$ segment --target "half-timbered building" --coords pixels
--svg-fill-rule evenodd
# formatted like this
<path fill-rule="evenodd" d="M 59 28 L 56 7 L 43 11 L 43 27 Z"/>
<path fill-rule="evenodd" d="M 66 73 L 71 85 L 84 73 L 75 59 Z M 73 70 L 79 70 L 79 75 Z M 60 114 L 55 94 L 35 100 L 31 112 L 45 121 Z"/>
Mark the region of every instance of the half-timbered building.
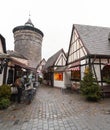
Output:
<path fill-rule="evenodd" d="M 65 71 L 66 59 L 66 55 L 63 49 L 60 50 L 48 59 L 44 68 L 44 79 L 45 83 L 51 86 L 63 88 L 65 85 Z"/>
<path fill-rule="evenodd" d="M 43 58 L 37 66 L 36 69 L 37 74 L 36 75 L 36 80 L 40 79 L 39 78 L 43 80 L 43 76 L 44 78 L 43 74 L 43 70 L 46 63 L 46 60 Z"/>
<path fill-rule="evenodd" d="M 6 44 L 5 39 L 0 33 L 0 85 L 7 83 L 6 82 L 6 78 L 7 68 L 6 63 L 7 65 L 6 61 L 6 57 L 8 56 L 6 53 Z"/>
<path fill-rule="evenodd" d="M 28 66 L 28 62 L 29 62 L 27 58 L 26 58 L 21 54 L 19 54 L 19 53 L 15 51 L 10 51 L 12 50 L 9 51 L 8 49 L 7 54 L 10 56 L 6 59 L 8 60 L 7 69 L 7 84 L 13 84 L 15 81 L 17 77 L 22 76 L 24 72 L 23 71 L 30 70 L 32 69 Z"/>
<path fill-rule="evenodd" d="M 68 51 L 67 62 L 68 69 L 66 70 L 71 72 L 71 77 L 70 81 L 73 83 L 74 82 L 79 83 L 82 78 L 83 78 L 85 71 L 87 71 L 89 66 L 91 68 L 95 78 L 96 78 L 100 86 L 104 86 L 105 84 L 105 78 L 110 79 L 110 28 L 106 27 L 102 27 L 85 25 L 74 24 L 72 30 L 69 47 Z"/>

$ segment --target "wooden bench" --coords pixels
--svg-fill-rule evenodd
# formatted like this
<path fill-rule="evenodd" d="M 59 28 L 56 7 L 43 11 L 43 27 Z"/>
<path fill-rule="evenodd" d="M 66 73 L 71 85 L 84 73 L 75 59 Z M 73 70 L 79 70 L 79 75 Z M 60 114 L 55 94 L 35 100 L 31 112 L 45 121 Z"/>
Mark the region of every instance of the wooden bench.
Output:
<path fill-rule="evenodd" d="M 105 85 L 107 86 L 103 86 L 102 85 L 101 90 L 103 97 L 110 97 L 110 85 Z"/>

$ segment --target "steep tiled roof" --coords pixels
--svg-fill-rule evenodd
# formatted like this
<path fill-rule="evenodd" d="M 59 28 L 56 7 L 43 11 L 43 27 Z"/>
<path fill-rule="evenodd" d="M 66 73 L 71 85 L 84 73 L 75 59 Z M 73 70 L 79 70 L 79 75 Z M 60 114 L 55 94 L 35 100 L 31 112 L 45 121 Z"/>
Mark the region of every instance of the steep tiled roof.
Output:
<path fill-rule="evenodd" d="M 85 25 L 74 24 L 73 27 L 74 28 L 76 29 L 84 45 L 89 53 L 89 54 L 102 55 L 110 55 L 110 40 L 109 42 L 108 37 L 110 32 L 110 28 L 104 27 L 93 26 Z"/>
<path fill-rule="evenodd" d="M 27 60 L 27 58 L 26 58 L 21 54 L 16 51 L 10 50 L 8 50 L 7 53 L 8 54 L 13 57 L 25 59 Z"/>
<path fill-rule="evenodd" d="M 45 68 L 48 68 L 49 66 L 53 66 L 58 57 L 61 53 L 63 51 L 64 53 L 64 50 L 62 49 L 60 50 L 48 59 L 46 63 Z"/>

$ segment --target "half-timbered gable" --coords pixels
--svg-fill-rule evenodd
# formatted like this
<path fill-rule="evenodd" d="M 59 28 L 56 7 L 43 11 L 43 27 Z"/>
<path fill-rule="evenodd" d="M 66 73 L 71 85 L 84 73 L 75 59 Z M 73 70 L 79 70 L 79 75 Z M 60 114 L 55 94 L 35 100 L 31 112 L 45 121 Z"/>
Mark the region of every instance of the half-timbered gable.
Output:
<path fill-rule="evenodd" d="M 36 78 L 38 81 L 39 79 L 40 77 L 40 80 L 44 78 L 43 74 L 45 63 L 46 65 L 46 60 L 43 58 L 40 62 L 36 68 L 36 73 L 37 71 Z"/>
<path fill-rule="evenodd" d="M 68 59 L 68 64 L 70 64 L 75 61 L 81 58 L 82 57 L 86 56 L 87 54 L 86 50 L 79 35 L 77 31 L 73 25 L 73 27 L 72 34 L 69 48 Z"/>
<path fill-rule="evenodd" d="M 43 58 L 40 62 L 36 68 L 36 69 L 38 73 L 42 72 L 44 67 L 46 63 L 46 60 Z"/>
<path fill-rule="evenodd" d="M 109 78 L 110 79 L 110 42 L 110 28 L 104 27 L 92 26 L 88 25 L 84 25 L 74 24 L 72 30 L 71 36 L 70 43 L 69 47 L 68 52 L 67 62 L 68 70 L 71 71 L 71 80 L 74 81 L 79 81 L 83 78 L 84 74 L 88 67 L 90 67 L 92 70 L 95 77 L 100 85 L 104 85 L 105 83 L 104 79 L 107 78 Z"/>
<path fill-rule="evenodd" d="M 62 51 L 57 59 L 55 63 L 55 66 L 65 66 L 66 62 L 66 56 L 63 50 Z"/>

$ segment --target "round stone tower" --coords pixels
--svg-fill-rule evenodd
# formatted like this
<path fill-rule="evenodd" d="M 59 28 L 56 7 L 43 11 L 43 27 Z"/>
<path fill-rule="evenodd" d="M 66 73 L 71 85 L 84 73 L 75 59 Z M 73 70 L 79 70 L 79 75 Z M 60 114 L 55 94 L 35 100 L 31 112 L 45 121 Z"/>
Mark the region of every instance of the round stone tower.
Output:
<path fill-rule="evenodd" d="M 30 17 L 27 22 L 26 22 L 24 26 L 18 26 L 13 29 L 14 37 L 14 41 L 15 47 L 14 45 L 14 50 L 18 52 L 28 59 L 29 61 L 29 65 L 30 67 L 34 67 L 35 68 L 41 60 L 42 56 L 42 45 L 43 35 L 42 31 L 38 30 L 40 29 L 35 28 L 30 19 Z"/>

